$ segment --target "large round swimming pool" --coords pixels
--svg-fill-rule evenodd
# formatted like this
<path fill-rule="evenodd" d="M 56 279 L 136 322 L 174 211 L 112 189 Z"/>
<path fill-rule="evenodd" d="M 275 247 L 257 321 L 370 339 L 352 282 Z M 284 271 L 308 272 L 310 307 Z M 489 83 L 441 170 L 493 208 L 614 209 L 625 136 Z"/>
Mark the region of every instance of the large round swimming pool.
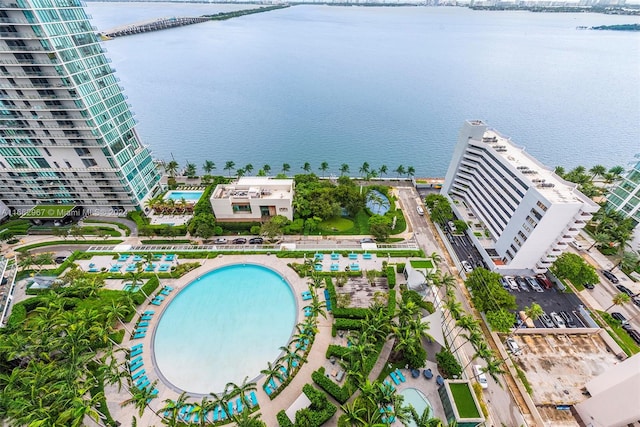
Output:
<path fill-rule="evenodd" d="M 274 361 L 280 353 L 279 347 L 287 344 L 296 321 L 296 303 L 290 286 L 280 275 L 265 267 L 248 264 L 237 264 L 213 270 L 187 285 L 170 303 L 163 313 L 154 336 L 154 353 L 156 365 L 166 380 L 178 388 L 188 392 L 205 394 L 222 391 L 228 382 L 241 383 L 245 377 L 254 378 L 267 366 L 267 361 Z"/>

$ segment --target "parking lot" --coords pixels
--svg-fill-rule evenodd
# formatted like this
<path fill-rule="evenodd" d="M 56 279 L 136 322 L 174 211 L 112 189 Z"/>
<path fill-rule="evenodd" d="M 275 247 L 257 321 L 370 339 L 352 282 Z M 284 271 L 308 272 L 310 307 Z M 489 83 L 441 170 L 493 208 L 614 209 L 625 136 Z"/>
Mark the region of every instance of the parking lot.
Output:
<path fill-rule="evenodd" d="M 516 290 L 509 289 L 509 292 L 515 296 L 518 307 L 518 311 L 523 310 L 534 302 L 540 305 L 544 311 L 548 315 L 553 312 L 558 313 L 563 311 L 569 314 L 576 327 L 586 327 L 578 314 L 578 306 L 582 304 L 580 300 L 574 293 L 565 293 L 560 291 L 554 287 L 550 289 L 544 289 L 543 292 L 537 292 L 527 286 L 528 292 L 520 288 Z M 538 319 L 534 321 L 535 327 L 543 328 L 548 327 L 543 323 L 543 319 Z"/>

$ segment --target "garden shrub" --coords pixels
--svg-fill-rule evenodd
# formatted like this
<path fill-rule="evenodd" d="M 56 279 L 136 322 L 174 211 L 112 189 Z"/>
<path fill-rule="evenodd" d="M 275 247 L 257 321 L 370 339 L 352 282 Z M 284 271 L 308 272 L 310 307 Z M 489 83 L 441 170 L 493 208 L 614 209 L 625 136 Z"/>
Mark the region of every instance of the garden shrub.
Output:
<path fill-rule="evenodd" d="M 403 273 L 405 268 L 406 263 L 397 263 L 396 266 L 396 272 L 399 273 Z"/>
<path fill-rule="evenodd" d="M 134 301 L 139 305 L 143 303 L 145 300 L 144 294 L 151 296 L 159 286 L 159 282 L 158 278 L 154 276 L 145 283 L 141 289 L 144 293 L 140 292 L 136 292 L 133 296 Z"/>
<path fill-rule="evenodd" d="M 303 387 L 303 391 L 310 401 L 311 402 L 309 408 L 304 409 L 308 412 L 308 418 L 311 423 L 307 425 L 316 426 L 320 426 L 330 419 L 334 415 L 337 410 L 336 406 L 329 402 L 326 395 L 309 384 L 305 384 Z M 297 423 L 298 415 L 296 412 L 296 425 Z"/>
<path fill-rule="evenodd" d="M 386 269 L 386 271 L 387 279 L 389 288 L 392 289 L 395 287 L 396 283 L 396 275 L 393 267 L 389 265 Z"/>
<path fill-rule="evenodd" d="M 444 347 L 441 351 L 436 354 L 436 358 L 438 370 L 441 372 L 444 378 L 451 378 L 455 376 L 461 377 L 462 368 L 458 362 L 453 354 L 447 349 Z"/>
<path fill-rule="evenodd" d="M 345 386 L 341 387 L 326 376 L 324 367 L 320 367 L 320 368 L 312 373 L 312 378 L 314 382 L 330 395 L 336 399 L 339 403 L 344 404 L 348 400 L 352 393 L 349 390 L 349 383 L 347 379 L 345 379 Z"/>
<path fill-rule="evenodd" d="M 388 295 L 388 304 L 387 311 L 389 316 L 392 317 L 395 315 L 396 301 L 396 292 L 394 289 L 390 289 Z"/>
<path fill-rule="evenodd" d="M 371 314 L 371 310 L 367 308 L 346 308 L 334 307 L 333 312 L 334 318 L 364 319 L 370 312 Z"/>
<path fill-rule="evenodd" d="M 362 330 L 362 319 L 340 318 L 335 318 L 334 323 L 337 330 Z"/>
<path fill-rule="evenodd" d="M 7 321 L 7 326 L 12 327 L 16 326 L 22 323 L 26 320 L 27 314 L 27 309 L 23 303 L 18 303 L 14 305 L 11 314 Z"/>
<path fill-rule="evenodd" d="M 345 358 L 348 354 L 348 348 L 343 346 L 332 344 L 330 344 L 327 348 L 326 355 L 327 359 L 333 356 L 337 358 Z"/>
<path fill-rule="evenodd" d="M 283 409 L 277 413 L 277 421 L 280 427 L 294 427 L 294 423 L 292 422 L 291 421 Z"/>

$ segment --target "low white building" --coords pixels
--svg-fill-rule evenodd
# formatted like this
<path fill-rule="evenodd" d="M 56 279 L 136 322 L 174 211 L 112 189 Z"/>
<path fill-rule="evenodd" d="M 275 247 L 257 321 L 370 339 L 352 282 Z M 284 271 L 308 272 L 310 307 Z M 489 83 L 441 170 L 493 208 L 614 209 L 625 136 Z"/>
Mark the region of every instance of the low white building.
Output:
<path fill-rule="evenodd" d="M 292 203 L 294 195 L 294 179 L 275 179 L 264 177 L 243 177 L 229 184 L 218 184 L 212 194 L 210 201 L 217 220 L 224 222 L 246 222 L 263 221 L 280 214 L 290 220 L 294 219 Z"/>
<path fill-rule="evenodd" d="M 557 257 L 565 251 L 570 243 L 598 209 L 598 205 L 578 191 L 576 184 L 565 181 L 530 155 L 521 147 L 479 120 L 464 122 L 441 192 L 453 201 L 452 207 L 457 217 L 470 224 L 469 236 L 491 269 L 504 274 L 517 274 L 525 270 L 532 270 L 537 273 L 544 273 Z"/>

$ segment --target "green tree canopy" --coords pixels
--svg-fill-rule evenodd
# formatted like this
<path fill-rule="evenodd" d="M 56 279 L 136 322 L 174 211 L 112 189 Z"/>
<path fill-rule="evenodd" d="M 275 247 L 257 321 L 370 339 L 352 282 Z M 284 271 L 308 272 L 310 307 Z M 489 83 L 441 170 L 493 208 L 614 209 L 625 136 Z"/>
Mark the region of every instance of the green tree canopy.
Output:
<path fill-rule="evenodd" d="M 590 265 L 580 256 L 569 252 L 565 252 L 555 260 L 550 269 L 558 278 L 570 280 L 574 285 L 583 286 L 589 283 L 597 283 L 599 278 L 594 268 Z"/>
<path fill-rule="evenodd" d="M 483 268 L 476 268 L 473 272 L 469 274 L 465 283 L 467 287 L 472 293 L 472 301 L 478 310 L 487 313 L 503 309 L 510 310 L 515 310 L 517 306 L 515 301 L 515 297 L 503 288 L 500 282 L 500 274 L 489 271 Z"/>

